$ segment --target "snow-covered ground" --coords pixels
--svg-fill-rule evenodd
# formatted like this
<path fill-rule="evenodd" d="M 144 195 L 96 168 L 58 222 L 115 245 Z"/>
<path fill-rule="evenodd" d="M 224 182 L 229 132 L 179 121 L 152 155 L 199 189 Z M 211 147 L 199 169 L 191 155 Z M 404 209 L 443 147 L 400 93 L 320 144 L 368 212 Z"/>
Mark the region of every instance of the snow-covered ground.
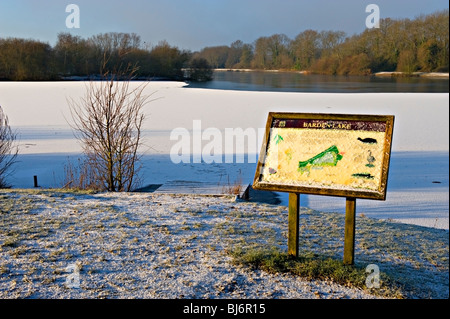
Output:
<path fill-rule="evenodd" d="M 370 265 L 378 265 L 381 275 L 380 290 L 338 284 L 329 280 L 311 280 L 289 273 L 273 273 L 239 264 L 234 258 L 236 252 L 287 251 L 287 207 L 237 201 L 231 196 L 130 193 L 80 194 L 47 190 L 0 190 L 0 298 L 64 299 L 68 298 L 207 299 L 337 299 L 394 298 L 398 297 L 448 299 L 448 232 L 443 230 L 381 221 L 365 217 L 358 218 L 358 237 L 355 247 L 355 264 L 363 269 Z M 305 256 L 312 255 L 341 259 L 343 254 L 344 215 L 336 213 L 326 213 L 305 209 L 301 218 L 300 255 Z"/>
<path fill-rule="evenodd" d="M 261 128 L 265 128 L 268 112 L 304 112 L 395 115 L 392 157 L 388 186 L 387 201 L 357 200 L 357 213 L 371 217 L 394 220 L 437 228 L 449 229 L 449 94 L 398 93 L 390 94 L 337 94 L 258 92 L 208 90 L 185 88 L 183 83 L 173 82 L 151 82 L 146 89 L 152 100 L 145 108 L 147 119 L 145 123 L 145 154 L 143 162 L 143 184 L 162 184 L 172 181 L 196 181 L 210 183 L 234 182 L 241 177 L 244 185 L 252 182 L 256 166 L 255 162 L 235 163 L 187 163 L 173 164 L 169 155 L 177 140 L 170 140 L 170 133 L 177 128 L 185 128 L 194 140 L 194 121 L 201 121 L 201 129 L 214 128 L 224 133 L 227 128 L 250 129 L 260 137 L 243 146 L 250 156 L 259 152 Z M 36 83 L 18 82 L 12 83 L 0 83 L 0 104 L 19 134 L 20 152 L 16 169 L 10 180 L 15 188 L 33 187 L 33 176 L 37 174 L 41 187 L 61 187 L 64 165 L 69 157 L 75 161 L 81 149 L 74 139 L 67 123 L 71 118 L 66 98 L 82 97 L 86 85 L 81 82 L 64 82 Z M 301 206 L 322 211 L 343 212 L 345 208 L 345 200 L 341 198 L 301 195 Z M 286 194 L 280 194 L 283 205 L 287 200 Z M 201 143 L 202 148 L 209 143 L 205 138 Z"/>

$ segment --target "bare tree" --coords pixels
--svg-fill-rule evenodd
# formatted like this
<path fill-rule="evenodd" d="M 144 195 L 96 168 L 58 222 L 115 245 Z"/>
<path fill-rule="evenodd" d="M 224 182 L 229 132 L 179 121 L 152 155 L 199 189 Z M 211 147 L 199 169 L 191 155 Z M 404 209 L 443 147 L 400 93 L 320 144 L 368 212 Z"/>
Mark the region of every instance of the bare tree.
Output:
<path fill-rule="evenodd" d="M 68 101 L 74 123 L 71 127 L 75 128 L 77 138 L 82 142 L 83 150 L 86 157 L 87 164 L 98 180 L 103 185 L 105 190 L 113 192 L 118 191 L 131 191 L 135 185 L 137 176 L 139 156 L 138 151 L 141 141 L 142 125 L 145 118 L 142 109 L 148 101 L 149 96 L 142 94 L 148 83 L 131 83 L 137 68 L 129 67 L 123 72 L 117 72 L 113 74 L 104 74 L 103 80 L 89 83 L 84 97 L 77 101 L 70 99 Z"/>
<path fill-rule="evenodd" d="M 16 135 L 12 130 L 9 124 L 8 118 L 0 106 L 0 188 L 5 188 L 10 186 L 6 183 L 6 178 L 8 175 L 12 165 L 15 163 L 16 158 L 18 154 L 18 147 L 19 146 L 15 145 Z"/>

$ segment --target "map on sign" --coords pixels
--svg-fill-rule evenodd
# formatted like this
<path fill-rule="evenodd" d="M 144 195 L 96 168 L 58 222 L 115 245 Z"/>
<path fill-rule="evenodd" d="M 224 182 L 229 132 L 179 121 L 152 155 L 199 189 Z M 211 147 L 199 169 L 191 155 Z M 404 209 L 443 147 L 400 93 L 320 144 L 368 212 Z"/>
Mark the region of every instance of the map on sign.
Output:
<path fill-rule="evenodd" d="M 379 199 L 384 199 L 389 161 L 393 123 L 394 118 L 389 116 L 345 115 L 278 113 L 270 113 L 266 132 L 266 141 L 262 151 L 255 178 L 254 187 L 283 191 L 325 194 L 340 196 L 350 196 Z"/>

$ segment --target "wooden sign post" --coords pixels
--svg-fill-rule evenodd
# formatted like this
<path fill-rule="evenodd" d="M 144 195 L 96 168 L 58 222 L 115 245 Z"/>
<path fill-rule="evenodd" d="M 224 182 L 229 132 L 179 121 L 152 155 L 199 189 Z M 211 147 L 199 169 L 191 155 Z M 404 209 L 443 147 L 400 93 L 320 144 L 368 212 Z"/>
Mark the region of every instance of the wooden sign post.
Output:
<path fill-rule="evenodd" d="M 344 236 L 344 256 L 343 260 L 344 264 L 353 265 L 354 263 L 354 257 L 355 235 L 355 229 L 356 207 L 356 198 L 346 198 L 346 210 Z"/>
<path fill-rule="evenodd" d="M 391 151 L 394 116 L 378 115 L 357 115 L 306 113 L 269 113 L 265 137 L 255 175 L 253 189 L 283 192 L 289 192 L 289 209 L 288 254 L 298 256 L 300 201 L 300 194 L 307 194 L 346 197 L 346 209 L 344 243 L 344 264 L 354 264 L 356 198 L 385 200 Z"/>
<path fill-rule="evenodd" d="M 299 249 L 299 228 L 300 206 L 300 194 L 290 193 L 289 196 L 288 219 L 288 253 L 293 256 L 298 257 Z"/>

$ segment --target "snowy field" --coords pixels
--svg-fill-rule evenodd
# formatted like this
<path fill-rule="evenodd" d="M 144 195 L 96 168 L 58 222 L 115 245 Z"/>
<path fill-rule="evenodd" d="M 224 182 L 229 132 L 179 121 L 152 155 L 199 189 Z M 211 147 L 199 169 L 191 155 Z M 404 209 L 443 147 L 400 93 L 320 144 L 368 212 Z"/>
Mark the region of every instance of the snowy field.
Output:
<path fill-rule="evenodd" d="M 382 275 L 379 289 L 344 285 L 328 280 L 315 280 L 288 273 L 275 273 L 251 268 L 235 262 L 233 251 L 287 251 L 287 207 L 237 201 L 232 196 L 131 193 L 85 194 L 45 190 L 0 190 L 0 298 L 63 299 L 96 298 L 121 299 L 328 299 L 404 298 L 448 299 L 449 293 L 448 231 L 362 217 L 357 218 L 357 241 L 355 247 L 355 265 L 363 269 L 374 264 L 378 266 L 381 273 L 389 276 L 389 281 Z M 304 209 L 301 217 L 300 256 L 331 257 L 341 261 L 343 250 L 344 216 L 338 213 L 327 213 Z"/>
<path fill-rule="evenodd" d="M 260 149 L 261 133 L 270 111 L 395 115 L 392 156 L 388 186 L 387 201 L 357 200 L 357 213 L 372 217 L 449 230 L 449 94 L 381 94 L 330 94 L 228 91 L 185 88 L 183 83 L 173 82 L 150 82 L 145 92 L 151 95 L 152 102 L 145 107 L 147 118 L 145 125 L 145 142 L 142 173 L 143 179 L 142 184 L 166 184 L 174 181 L 189 182 L 198 182 L 221 185 L 241 179 L 243 184 L 249 184 L 253 181 L 256 165 L 253 160 Z M 41 187 L 60 187 L 63 179 L 64 166 L 68 160 L 76 161 L 81 150 L 67 123 L 71 119 L 66 98 L 77 98 L 83 95 L 86 85 L 81 82 L 66 82 L 34 83 L 21 82 L 17 83 L 0 83 L 0 104 L 19 134 L 20 152 L 16 168 L 9 181 L 16 188 L 33 188 L 33 176 L 37 175 Z M 201 121 L 201 131 L 212 127 L 224 133 L 227 128 L 251 129 L 259 137 L 243 145 L 246 155 L 244 163 L 186 163 L 174 164 L 169 155 L 177 140 L 170 140 L 170 133 L 177 128 L 187 129 L 195 139 L 194 121 Z M 301 206 L 325 212 L 344 212 L 346 200 L 341 198 L 301 195 Z M 287 205 L 287 194 L 280 194 L 282 205 Z M 202 147 L 208 144 L 208 140 L 201 140 Z"/>

